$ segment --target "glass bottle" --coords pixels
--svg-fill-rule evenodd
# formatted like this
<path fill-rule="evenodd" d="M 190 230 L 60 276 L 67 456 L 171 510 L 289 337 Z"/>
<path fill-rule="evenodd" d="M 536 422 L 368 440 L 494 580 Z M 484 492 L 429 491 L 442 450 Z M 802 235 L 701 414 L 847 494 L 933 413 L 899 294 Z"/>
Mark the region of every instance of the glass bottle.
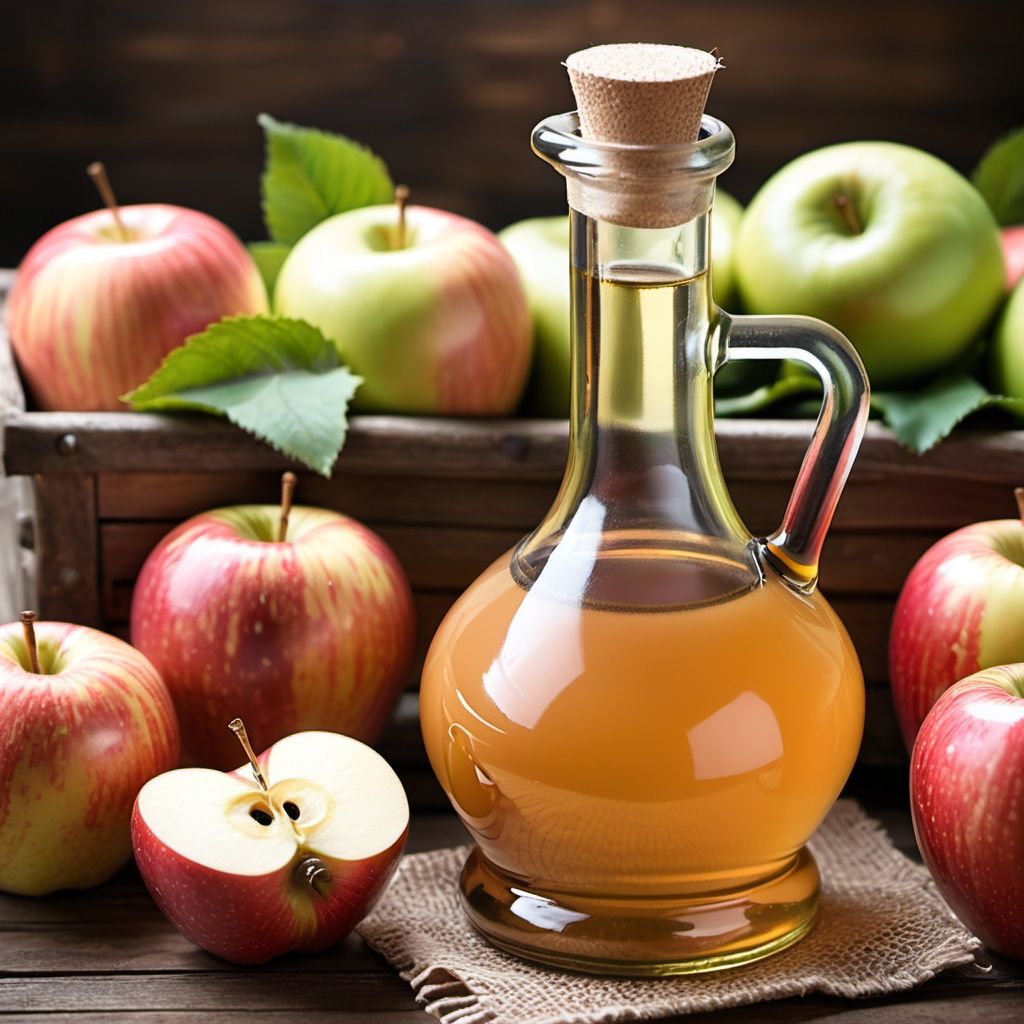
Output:
<path fill-rule="evenodd" d="M 715 178 L 733 160 L 734 140 L 726 124 L 706 115 L 696 143 L 653 147 L 639 179 L 624 183 L 616 145 L 581 140 L 575 113 L 543 121 L 533 132 L 533 149 L 568 178 L 571 226 L 573 381 L 568 464 L 554 505 L 536 530 L 484 572 L 447 614 L 429 650 L 421 686 L 421 724 L 432 767 L 475 841 L 460 881 L 462 904 L 474 926 L 498 947 L 541 962 L 598 973 L 654 975 L 712 970 L 757 959 L 795 942 L 813 923 L 819 890 L 818 871 L 805 845 L 840 793 L 858 752 L 863 722 L 863 678 L 844 627 L 816 588 L 818 552 L 865 427 L 868 387 L 860 361 L 845 338 L 819 321 L 798 317 L 731 317 L 712 303 L 709 226 Z M 780 528 L 768 538 L 751 537 L 732 504 L 718 463 L 713 426 L 713 375 L 727 358 L 789 359 L 810 367 L 823 379 L 823 409 Z M 651 229 L 624 226 L 578 212 L 619 189 L 684 190 L 698 210 L 684 222 Z"/>

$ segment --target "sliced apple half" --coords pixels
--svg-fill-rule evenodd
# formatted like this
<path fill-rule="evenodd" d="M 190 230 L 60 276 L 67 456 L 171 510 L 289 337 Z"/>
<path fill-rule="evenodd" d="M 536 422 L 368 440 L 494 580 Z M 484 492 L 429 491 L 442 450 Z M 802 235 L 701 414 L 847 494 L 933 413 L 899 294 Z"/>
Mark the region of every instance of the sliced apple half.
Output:
<path fill-rule="evenodd" d="M 251 763 L 229 773 L 199 768 L 177 769 L 151 779 L 138 794 L 132 821 L 133 846 L 142 877 L 161 910 L 182 933 L 207 951 L 236 963 L 258 963 L 289 951 L 315 951 L 329 947 L 348 934 L 376 902 L 396 867 L 407 837 L 410 810 L 402 784 L 386 760 L 366 744 L 341 734 L 315 731 L 294 734 L 279 741 L 256 760 L 260 778 Z"/>

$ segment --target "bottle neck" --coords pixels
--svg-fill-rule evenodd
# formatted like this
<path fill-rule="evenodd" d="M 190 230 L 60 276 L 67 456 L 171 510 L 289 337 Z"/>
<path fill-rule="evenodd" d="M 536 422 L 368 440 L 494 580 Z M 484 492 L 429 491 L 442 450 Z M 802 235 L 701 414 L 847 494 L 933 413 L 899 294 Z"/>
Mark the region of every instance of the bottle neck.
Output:
<path fill-rule="evenodd" d="M 627 228 L 598 221 L 571 210 L 571 262 L 573 369 L 570 429 L 576 441 L 588 432 L 613 430 L 676 435 L 694 415 L 703 425 L 710 410 L 710 369 L 716 365 L 718 336 L 709 275 L 709 215 L 704 214 L 680 227 L 665 229 Z"/>
<path fill-rule="evenodd" d="M 518 573 L 526 582 L 539 571 L 549 552 L 568 535 L 577 540 L 594 532 L 589 524 L 600 522 L 601 546 L 666 548 L 738 564 L 746 562 L 749 537 L 732 506 L 719 467 L 714 439 L 712 381 L 722 341 L 724 316 L 712 302 L 709 268 L 709 212 L 672 228 L 627 228 L 571 212 L 573 389 L 570 417 L 570 455 L 560 494 L 546 520 L 517 550 Z M 733 588 L 736 573 L 729 572 L 729 589 Z"/>

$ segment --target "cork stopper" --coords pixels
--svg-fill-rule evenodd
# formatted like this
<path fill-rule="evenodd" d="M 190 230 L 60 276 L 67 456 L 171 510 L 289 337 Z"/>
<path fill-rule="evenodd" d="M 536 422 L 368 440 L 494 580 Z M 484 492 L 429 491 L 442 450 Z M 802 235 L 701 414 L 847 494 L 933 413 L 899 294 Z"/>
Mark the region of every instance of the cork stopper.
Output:
<path fill-rule="evenodd" d="M 698 137 L 704 109 L 714 74 L 720 65 L 716 55 L 688 47 L 660 44 L 627 43 L 596 46 L 571 54 L 565 62 L 577 103 L 581 137 L 587 141 L 634 147 L 662 147 L 662 151 L 626 150 L 611 152 L 606 157 L 620 183 L 595 208 L 590 195 L 583 213 L 616 223 L 642 227 L 660 227 L 681 223 L 710 208 L 710 191 L 698 187 L 688 199 L 678 193 L 659 196 L 667 160 L 672 160 L 663 148 L 694 143 Z M 570 182 L 570 205 L 575 205 Z"/>

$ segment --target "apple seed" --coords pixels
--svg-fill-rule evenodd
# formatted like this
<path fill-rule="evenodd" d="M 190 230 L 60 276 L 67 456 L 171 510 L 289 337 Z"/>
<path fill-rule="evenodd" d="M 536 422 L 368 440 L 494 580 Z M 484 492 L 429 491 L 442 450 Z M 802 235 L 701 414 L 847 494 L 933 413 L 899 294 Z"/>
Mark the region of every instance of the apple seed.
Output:
<path fill-rule="evenodd" d="M 249 811 L 250 816 L 259 824 L 266 827 L 273 823 L 273 816 L 265 810 L 258 807 L 254 807 Z"/>

